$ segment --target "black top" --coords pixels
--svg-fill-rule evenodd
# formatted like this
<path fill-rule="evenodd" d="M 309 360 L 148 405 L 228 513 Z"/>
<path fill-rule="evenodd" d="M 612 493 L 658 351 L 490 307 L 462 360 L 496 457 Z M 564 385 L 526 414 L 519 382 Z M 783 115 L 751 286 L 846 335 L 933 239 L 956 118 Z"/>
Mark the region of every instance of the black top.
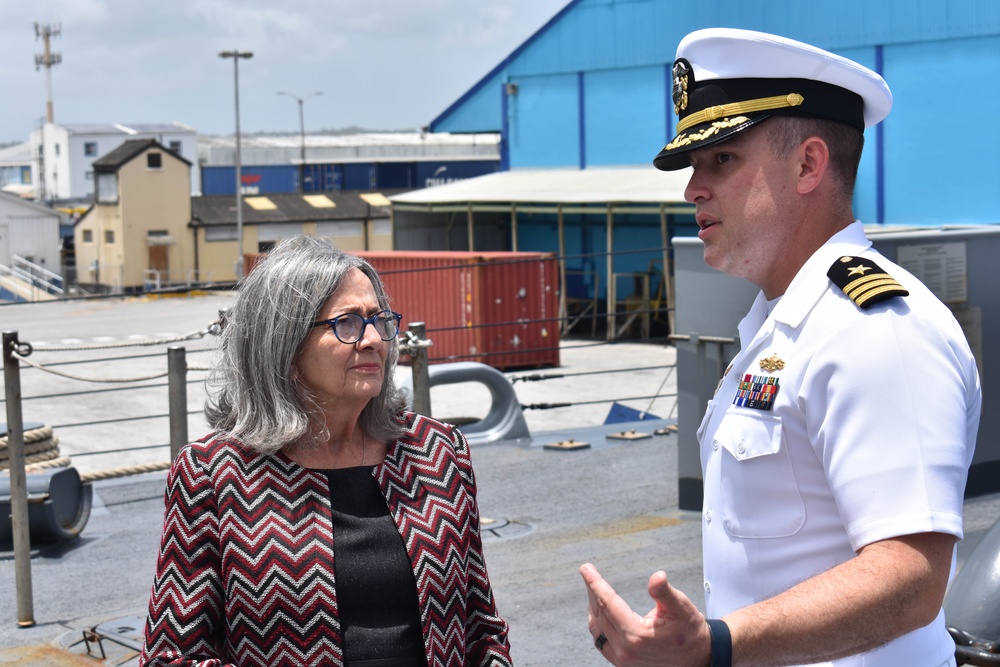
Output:
<path fill-rule="evenodd" d="M 422 634 L 416 583 L 411 563 L 401 537 L 391 516 L 385 499 L 369 466 L 324 471 L 329 480 L 334 532 L 334 556 L 338 614 L 344 639 L 344 657 L 346 667 L 427 667 Z"/>

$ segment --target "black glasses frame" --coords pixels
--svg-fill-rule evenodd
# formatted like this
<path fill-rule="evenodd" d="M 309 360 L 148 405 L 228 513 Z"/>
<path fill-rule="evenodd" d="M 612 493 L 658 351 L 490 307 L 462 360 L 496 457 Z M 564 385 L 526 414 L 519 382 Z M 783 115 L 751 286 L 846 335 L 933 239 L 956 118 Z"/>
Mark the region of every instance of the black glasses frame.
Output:
<path fill-rule="evenodd" d="M 311 327 L 329 325 L 331 330 L 339 341 L 345 344 L 355 344 L 363 338 L 368 325 L 373 326 L 383 341 L 391 341 L 398 336 L 402 314 L 387 309 L 373 314 L 366 318 L 357 313 L 345 313 L 332 318 L 313 322 Z M 337 322 L 347 317 L 356 318 L 362 322 L 358 337 L 352 340 L 344 340 L 337 331 Z M 386 338 L 379 330 L 375 323 L 381 318 L 387 323 L 391 320 L 395 320 L 395 330 L 391 336 Z"/>

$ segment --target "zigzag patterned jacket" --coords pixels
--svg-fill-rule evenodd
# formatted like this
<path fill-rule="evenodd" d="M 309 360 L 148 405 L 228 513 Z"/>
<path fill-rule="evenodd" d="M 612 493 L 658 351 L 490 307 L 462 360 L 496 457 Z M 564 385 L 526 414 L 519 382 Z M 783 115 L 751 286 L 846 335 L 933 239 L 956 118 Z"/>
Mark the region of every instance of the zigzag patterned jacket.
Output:
<path fill-rule="evenodd" d="M 331 511 L 327 476 L 301 467 L 283 455 L 263 456 L 215 433 L 182 449 L 167 477 L 165 521 L 140 665 L 275 667 L 343 665 L 343 640 L 338 620 Z M 510 666 L 507 624 L 497 612 L 482 551 L 475 481 L 467 440 L 456 428 L 425 417 L 406 414 L 406 431 L 374 473 L 406 548 L 416 578 L 424 644 L 429 666 Z"/>

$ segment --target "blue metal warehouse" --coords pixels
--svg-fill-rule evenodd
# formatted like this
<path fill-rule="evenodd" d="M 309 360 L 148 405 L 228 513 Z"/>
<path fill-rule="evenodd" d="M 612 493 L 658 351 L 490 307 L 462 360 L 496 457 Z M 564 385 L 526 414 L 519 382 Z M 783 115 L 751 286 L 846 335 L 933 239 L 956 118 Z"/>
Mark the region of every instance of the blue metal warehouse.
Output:
<path fill-rule="evenodd" d="M 854 210 L 864 222 L 936 226 L 955 223 L 994 223 L 1000 221 L 1000 161 L 989 159 L 1000 146 L 1000 125 L 984 113 L 1000 94 L 995 82 L 1000 71 L 1000 4 L 992 0 L 826 0 L 708 0 L 696 3 L 673 0 L 574 0 L 431 123 L 432 132 L 502 132 L 501 169 L 556 167 L 584 169 L 599 166 L 648 164 L 667 139 L 676 121 L 669 98 L 669 73 L 678 41 L 689 31 L 714 25 L 762 30 L 813 43 L 850 58 L 883 74 L 893 91 L 896 105 L 886 121 L 868 132 Z"/>

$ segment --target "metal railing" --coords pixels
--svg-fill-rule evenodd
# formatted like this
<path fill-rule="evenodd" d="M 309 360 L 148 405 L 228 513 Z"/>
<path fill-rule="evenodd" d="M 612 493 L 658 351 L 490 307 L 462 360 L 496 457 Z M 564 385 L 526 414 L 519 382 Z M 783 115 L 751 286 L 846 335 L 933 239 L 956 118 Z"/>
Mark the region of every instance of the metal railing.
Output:
<path fill-rule="evenodd" d="M 64 294 L 61 277 L 16 255 L 12 255 L 12 267 L 0 265 L 0 287 L 16 296 L 29 301 L 36 301 L 60 296 Z"/>
<path fill-rule="evenodd" d="M 200 412 L 187 409 L 187 386 L 204 381 L 188 379 L 191 372 L 209 370 L 189 363 L 189 356 L 211 350 L 187 350 L 182 344 L 221 332 L 224 322 L 224 312 L 220 310 L 220 319 L 205 329 L 182 336 L 163 340 L 122 342 L 107 344 L 33 347 L 30 342 L 19 340 L 17 331 L 3 333 L 3 347 L 11 484 L 11 500 L 18 578 L 18 624 L 33 624 L 33 620 L 24 481 L 26 472 L 45 463 L 28 461 L 25 455 L 22 403 L 121 391 L 135 392 L 168 387 L 167 411 L 136 415 L 95 415 L 94 419 L 73 419 L 51 427 L 64 430 L 169 419 L 169 442 L 77 452 L 73 456 L 95 456 L 141 451 L 165 451 L 169 446 L 169 460 L 85 474 L 80 477 L 85 481 L 165 469 L 188 440 L 188 418 Z M 551 373 L 507 377 L 513 387 L 519 383 L 566 379 L 573 381 L 581 375 L 662 370 L 667 371 L 655 392 L 632 392 L 642 396 L 588 396 L 586 400 L 550 402 L 519 402 L 520 410 L 547 410 L 630 401 L 648 402 L 646 413 L 657 399 L 673 398 L 670 419 L 676 409 L 676 393 L 661 393 L 675 368 L 672 364 L 636 368 L 620 368 L 584 373 Z M 413 379 L 414 407 L 419 413 L 432 415 L 428 364 L 442 359 L 431 358 L 434 334 L 446 332 L 453 327 L 443 326 L 433 329 L 420 322 L 412 322 L 400 338 L 401 352 L 409 358 Z M 163 352 L 107 356 L 77 355 L 67 360 L 42 363 L 35 360 L 38 355 L 90 351 L 104 352 L 139 346 L 166 346 L 167 370 L 154 373 L 126 373 L 127 377 L 90 377 L 72 366 L 100 363 L 105 370 L 109 363 L 133 364 L 141 358 L 162 358 Z M 20 377 L 22 369 L 49 373 L 73 382 L 100 383 L 100 388 L 49 392 L 43 395 L 25 396 L 21 394 Z M 517 324 L 553 322 L 581 321 L 580 314 L 559 317 L 518 320 Z M 605 341 L 577 344 L 568 349 L 614 346 L 621 341 Z M 607 314 L 595 311 L 582 316 L 604 319 Z M 498 327 L 509 325 L 506 321 L 475 326 Z M 663 314 L 664 309 L 647 308 L 649 315 Z M 668 336 L 647 339 L 668 344 Z M 114 410 L 121 411 L 122 401 L 116 401 Z M 635 308 L 629 312 L 633 315 L 643 309 Z M 489 359 L 509 352 L 498 352 Z"/>
<path fill-rule="evenodd" d="M 12 270 L 17 274 L 37 287 L 44 289 L 51 294 L 60 295 L 64 293 L 64 282 L 63 277 L 21 256 L 12 254 Z"/>
<path fill-rule="evenodd" d="M 193 269 L 186 269 L 181 271 L 165 269 L 147 269 L 142 272 L 143 290 L 148 291 L 157 291 L 167 287 L 189 287 L 211 282 L 214 278 L 214 271 L 203 272 Z"/>
<path fill-rule="evenodd" d="M 187 366 L 185 347 L 173 345 L 167 349 L 167 372 L 116 378 L 89 378 L 53 368 L 56 364 L 43 365 L 30 359 L 35 350 L 31 343 L 19 340 L 17 331 L 4 331 L 3 336 L 5 403 L 7 420 L 6 447 L 9 461 L 11 520 L 17 593 L 18 625 L 26 627 L 34 624 L 33 596 L 30 565 L 30 543 L 26 476 L 29 469 L 69 465 L 69 459 L 47 451 L 38 454 L 39 461 L 30 461 L 26 453 L 25 423 L 23 417 L 23 402 L 35 398 L 54 398 L 68 393 L 38 397 L 23 397 L 21 389 L 21 365 L 76 381 L 130 384 L 129 389 L 136 390 L 135 384 L 167 376 L 169 413 L 115 418 L 54 425 L 62 429 L 112 423 L 169 417 L 171 460 L 188 440 L 187 423 L 187 371 L 208 369 Z M 60 352 L 160 345 L 201 338 L 208 334 L 219 334 L 222 323 L 216 322 L 204 330 L 169 340 L 138 341 L 90 346 L 44 347 L 45 352 Z M 105 478 L 165 469 L 170 461 L 155 464 L 128 466 L 81 476 L 81 481 L 87 482 Z M 164 448 L 164 444 L 109 450 L 100 453 Z M 83 360 L 83 363 L 106 363 L 109 358 Z M 116 388 L 73 393 L 77 394 L 116 390 Z M 133 355 L 125 358 L 134 359 L 150 355 Z M 56 447 L 59 440 L 53 438 Z"/>

